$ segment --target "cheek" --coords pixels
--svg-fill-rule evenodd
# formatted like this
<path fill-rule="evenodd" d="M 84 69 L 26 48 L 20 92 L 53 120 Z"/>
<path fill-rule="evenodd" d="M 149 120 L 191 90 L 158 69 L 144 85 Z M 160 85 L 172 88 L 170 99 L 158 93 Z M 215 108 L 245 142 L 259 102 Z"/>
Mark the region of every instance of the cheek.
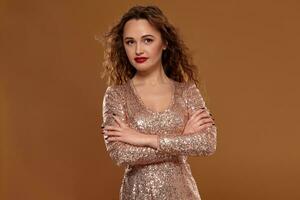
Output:
<path fill-rule="evenodd" d="M 126 48 L 125 46 L 124 50 L 125 49 L 126 54 L 129 59 L 133 57 L 133 53 L 134 53 L 132 49 L 130 48 Z"/>
<path fill-rule="evenodd" d="M 159 56 L 162 52 L 161 47 L 158 45 L 154 46 L 153 45 L 150 49 L 150 51 L 151 55 L 155 56 Z"/>
<path fill-rule="evenodd" d="M 131 64 L 131 65 L 135 66 L 134 56 L 135 58 L 135 52 L 133 48 L 124 48 L 125 50 L 126 55 L 128 59 Z"/>

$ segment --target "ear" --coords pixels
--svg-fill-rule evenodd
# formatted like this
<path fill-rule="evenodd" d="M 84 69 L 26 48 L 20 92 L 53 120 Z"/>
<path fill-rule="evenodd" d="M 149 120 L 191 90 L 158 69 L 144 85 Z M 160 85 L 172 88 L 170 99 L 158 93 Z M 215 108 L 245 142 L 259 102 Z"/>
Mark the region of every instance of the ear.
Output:
<path fill-rule="evenodd" d="M 168 46 L 168 43 L 167 40 L 163 46 L 163 50 L 166 50 Z"/>
<path fill-rule="evenodd" d="M 163 50 L 166 50 L 168 47 L 168 41 L 166 41 L 168 40 L 164 41 L 163 46 Z"/>

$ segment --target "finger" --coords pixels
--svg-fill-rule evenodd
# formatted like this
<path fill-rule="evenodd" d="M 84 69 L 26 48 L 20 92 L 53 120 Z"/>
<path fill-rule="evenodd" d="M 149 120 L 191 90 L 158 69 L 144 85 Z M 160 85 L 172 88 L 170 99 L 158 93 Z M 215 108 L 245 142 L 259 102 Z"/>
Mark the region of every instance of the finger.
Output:
<path fill-rule="evenodd" d="M 199 109 L 192 114 L 195 114 L 196 115 L 201 113 L 206 110 L 203 108 L 201 108 Z"/>
<path fill-rule="evenodd" d="M 195 117 L 190 119 L 189 122 L 192 124 L 198 123 L 202 121 L 200 120 L 206 119 L 204 118 L 208 118 L 204 115 L 202 113 L 201 115 L 195 116 Z"/>
<path fill-rule="evenodd" d="M 195 121 L 191 121 L 192 126 L 193 125 L 204 124 L 204 123 L 213 121 L 214 120 L 210 117 L 201 117 L 203 118 L 198 117 L 193 120 Z"/>
<path fill-rule="evenodd" d="M 121 141 L 121 137 L 109 137 L 105 140 L 110 141 Z"/>
<path fill-rule="evenodd" d="M 121 131 L 120 127 L 112 126 L 104 126 L 106 127 L 102 130 L 116 131 Z"/>
<path fill-rule="evenodd" d="M 193 125 L 196 127 L 200 127 L 206 124 L 211 124 L 215 122 L 211 121 L 205 121 L 201 120 L 203 121 L 199 121 Z"/>
<path fill-rule="evenodd" d="M 123 127 L 124 126 L 124 122 L 117 116 L 115 115 L 113 116 L 115 120 L 120 127 Z"/>
<path fill-rule="evenodd" d="M 214 119 L 210 117 L 206 118 L 203 119 L 204 123 L 209 122 L 214 122 Z"/>
<path fill-rule="evenodd" d="M 195 118 L 196 118 L 200 116 L 206 116 L 206 113 L 208 116 L 208 112 L 206 110 L 202 110 L 201 112 L 195 114 L 194 117 Z"/>
<path fill-rule="evenodd" d="M 209 123 L 213 123 L 214 121 L 213 122 L 212 118 L 205 118 L 199 121 L 200 123 L 201 121 L 201 124 Z"/>
<path fill-rule="evenodd" d="M 192 113 L 190 118 L 192 119 L 196 117 L 197 115 L 201 114 L 204 110 L 205 109 L 200 109 Z"/>
<path fill-rule="evenodd" d="M 203 125 L 202 124 L 201 129 L 202 129 L 216 125 L 213 123 L 207 123 Z"/>
<path fill-rule="evenodd" d="M 209 122 L 199 125 L 195 128 L 197 130 L 195 131 L 200 131 L 205 128 L 208 127 L 215 125 L 213 122 Z"/>
<path fill-rule="evenodd" d="M 202 113 L 194 117 L 196 118 L 193 119 L 200 120 L 203 118 L 211 118 L 211 115 L 207 112 L 203 112 L 205 113 Z"/>
<path fill-rule="evenodd" d="M 113 136 L 118 136 L 119 137 L 120 136 L 120 132 L 114 131 L 110 131 L 104 130 L 104 135 L 106 136 L 110 136 L 108 137 Z"/>

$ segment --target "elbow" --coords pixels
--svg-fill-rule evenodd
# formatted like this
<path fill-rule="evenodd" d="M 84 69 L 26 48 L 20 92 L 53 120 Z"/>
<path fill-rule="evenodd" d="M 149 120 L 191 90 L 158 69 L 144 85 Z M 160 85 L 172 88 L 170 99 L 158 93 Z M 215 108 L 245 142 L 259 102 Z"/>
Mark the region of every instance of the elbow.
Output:
<path fill-rule="evenodd" d="M 123 159 L 119 157 L 111 157 L 114 162 L 115 162 L 117 166 L 121 167 L 125 167 L 130 164 L 130 163 Z"/>
<path fill-rule="evenodd" d="M 121 167 L 125 167 L 129 164 L 128 163 L 121 160 L 115 160 L 115 161 L 117 165 L 117 166 Z"/>
<path fill-rule="evenodd" d="M 212 144 L 210 148 L 207 150 L 206 155 L 206 156 L 210 156 L 214 154 L 215 154 L 216 150 L 216 143 L 215 143 L 213 144 Z"/>
<path fill-rule="evenodd" d="M 217 149 L 217 141 L 215 137 L 206 147 L 207 148 L 203 149 L 205 151 L 202 151 L 201 155 L 204 156 L 210 156 L 214 154 L 215 154 L 215 153 Z"/>
<path fill-rule="evenodd" d="M 118 165 L 116 166 L 120 166 L 120 167 L 129 165 L 131 161 L 130 159 L 130 155 L 127 155 L 126 151 L 124 151 L 121 145 L 121 143 L 115 142 L 116 143 L 112 143 L 106 146 L 108 154 L 112 161 Z"/>
<path fill-rule="evenodd" d="M 216 143 L 214 143 L 204 148 L 203 147 L 203 146 L 198 148 L 200 149 L 196 151 L 192 154 L 190 155 L 199 156 L 203 156 L 205 157 L 210 156 L 214 154 L 215 154 L 216 150 Z"/>
<path fill-rule="evenodd" d="M 192 154 L 190 151 L 188 154 L 196 156 L 210 156 L 214 154 L 215 154 L 217 147 L 217 135 L 216 128 L 217 127 L 213 126 L 213 129 L 208 128 L 207 130 L 206 128 L 206 132 L 196 135 L 199 136 L 199 140 L 194 148 L 193 147 Z"/>
<path fill-rule="evenodd" d="M 209 156 L 213 155 L 213 153 L 214 155 L 217 149 L 217 133 L 216 128 L 217 127 L 213 126 L 214 128 L 212 134 L 211 133 L 212 138 L 209 146 L 208 146 L 206 155 Z"/>
<path fill-rule="evenodd" d="M 123 156 L 116 152 L 110 152 L 110 154 L 109 154 L 111 158 L 117 165 L 117 166 L 121 167 L 129 165 L 128 160 L 123 157 Z"/>

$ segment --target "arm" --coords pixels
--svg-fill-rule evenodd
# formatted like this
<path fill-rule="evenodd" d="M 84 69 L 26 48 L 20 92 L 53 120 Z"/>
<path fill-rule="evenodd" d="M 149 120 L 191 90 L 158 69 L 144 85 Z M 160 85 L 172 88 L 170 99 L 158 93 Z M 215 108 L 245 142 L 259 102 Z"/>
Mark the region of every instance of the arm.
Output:
<path fill-rule="evenodd" d="M 105 140 L 105 145 L 110 157 L 116 162 L 118 166 L 135 165 L 141 165 L 173 160 L 177 158 L 177 156 L 172 155 L 161 152 L 155 149 L 150 147 L 146 147 L 136 146 L 126 143 L 118 141 L 112 141 L 108 142 Z M 115 123 L 113 116 L 114 112 L 123 122 L 127 123 L 126 115 L 125 102 L 124 95 L 121 94 L 122 91 L 121 88 L 115 88 L 118 86 L 109 86 L 106 90 L 103 100 L 103 107 L 102 111 L 103 117 L 103 121 L 102 126 L 110 125 L 114 125 Z"/>
<path fill-rule="evenodd" d="M 217 139 L 217 129 L 215 125 L 212 125 L 208 127 L 195 132 L 190 134 L 182 135 L 158 135 L 158 151 L 168 153 L 175 155 L 180 155 L 203 156 L 208 156 L 212 154 L 216 151 Z M 205 103 L 201 94 L 199 90 L 194 83 L 188 83 L 186 90 L 184 92 L 183 96 L 185 100 L 187 109 L 189 113 L 190 117 L 194 112 L 202 107 L 205 107 Z"/>

